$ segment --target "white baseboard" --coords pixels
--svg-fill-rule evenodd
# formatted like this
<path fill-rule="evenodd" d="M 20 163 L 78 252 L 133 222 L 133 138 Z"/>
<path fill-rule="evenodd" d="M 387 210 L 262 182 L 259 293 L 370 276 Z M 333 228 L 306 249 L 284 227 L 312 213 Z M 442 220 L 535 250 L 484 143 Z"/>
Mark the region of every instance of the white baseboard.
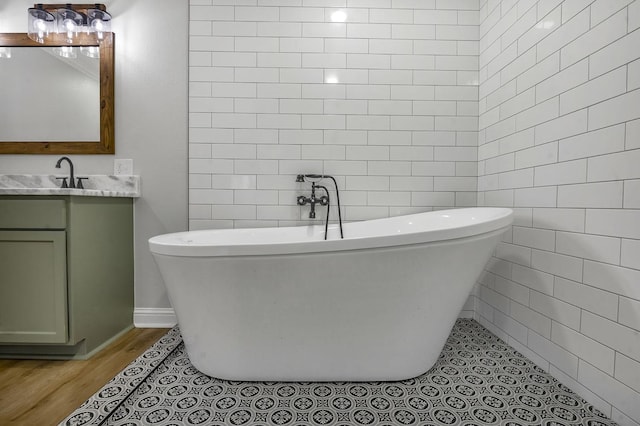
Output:
<path fill-rule="evenodd" d="M 177 324 L 177 319 L 173 309 L 171 308 L 134 308 L 134 326 L 137 328 L 171 328 Z"/>

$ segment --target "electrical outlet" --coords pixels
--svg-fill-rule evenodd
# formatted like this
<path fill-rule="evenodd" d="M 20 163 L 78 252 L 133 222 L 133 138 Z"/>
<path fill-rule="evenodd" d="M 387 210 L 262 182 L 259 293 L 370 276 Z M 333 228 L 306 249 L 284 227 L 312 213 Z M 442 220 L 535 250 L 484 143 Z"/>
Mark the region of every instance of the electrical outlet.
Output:
<path fill-rule="evenodd" d="M 133 175 L 133 159 L 114 159 L 114 175 Z"/>

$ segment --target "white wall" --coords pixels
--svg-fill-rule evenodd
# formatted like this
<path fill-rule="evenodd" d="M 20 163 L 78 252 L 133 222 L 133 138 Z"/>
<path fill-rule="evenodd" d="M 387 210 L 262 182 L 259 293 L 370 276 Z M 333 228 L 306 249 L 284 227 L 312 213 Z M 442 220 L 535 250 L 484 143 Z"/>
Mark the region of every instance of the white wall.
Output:
<path fill-rule="evenodd" d="M 156 234 L 187 229 L 187 85 L 188 5 L 182 0 L 106 0 L 105 5 L 113 16 L 112 27 L 116 37 L 115 44 L 116 58 L 115 91 L 116 155 L 71 156 L 78 174 L 113 174 L 113 158 L 130 158 L 134 160 L 134 172 L 142 177 L 142 198 L 135 201 L 135 308 L 166 308 L 169 304 L 161 277 L 148 251 L 147 239 Z M 30 155 L 1 155 L 0 160 L 0 173 L 56 174 L 60 171 L 53 167 L 58 156 Z M 3 0 L 0 4 L 0 32 L 26 32 L 26 10 L 34 4 L 25 0 Z"/>
<path fill-rule="evenodd" d="M 190 192 L 190 229 L 309 224 L 308 209 L 296 206 L 296 195 L 309 192 L 309 186 L 294 183 L 297 173 L 327 173 L 338 179 L 345 220 L 359 220 L 455 206 L 475 205 L 477 181 L 477 140 L 478 0 L 444 1 L 440 0 L 278 1 L 233 1 L 191 0 L 190 45 Z M 346 11 L 347 23 L 332 22 L 331 15 L 338 10 Z M 325 208 L 321 208 L 316 221 L 323 222 Z"/>
<path fill-rule="evenodd" d="M 640 1 L 620 0 L 519 0 L 482 1 L 480 33 L 480 62 L 479 205 L 513 207 L 516 211 L 515 226 L 501 245 L 482 280 L 476 312 L 478 320 L 621 424 L 637 425 L 640 415 L 640 224 Z"/>

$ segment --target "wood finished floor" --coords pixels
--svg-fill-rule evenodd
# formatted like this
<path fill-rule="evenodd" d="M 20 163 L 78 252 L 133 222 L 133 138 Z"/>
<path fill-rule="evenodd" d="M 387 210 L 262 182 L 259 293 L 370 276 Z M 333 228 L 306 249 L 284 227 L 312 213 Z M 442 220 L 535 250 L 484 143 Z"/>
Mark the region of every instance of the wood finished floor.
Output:
<path fill-rule="evenodd" d="M 167 329 L 133 329 L 114 342 L 89 360 L 54 361 L 50 360 L 20 360 L 0 359 L 0 425 L 7 426 L 12 425 L 56 425 L 167 332 Z"/>

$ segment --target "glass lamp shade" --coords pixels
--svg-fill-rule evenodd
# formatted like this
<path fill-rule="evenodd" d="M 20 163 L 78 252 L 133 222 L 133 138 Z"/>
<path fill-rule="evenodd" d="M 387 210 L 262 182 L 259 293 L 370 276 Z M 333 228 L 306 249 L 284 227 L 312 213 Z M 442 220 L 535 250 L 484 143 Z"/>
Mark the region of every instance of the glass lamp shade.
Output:
<path fill-rule="evenodd" d="M 83 31 L 84 19 L 83 15 L 71 9 L 62 8 L 57 10 L 57 26 L 58 32 L 66 34 L 66 40 L 68 43 L 72 43 L 77 34 Z"/>
<path fill-rule="evenodd" d="M 40 8 L 30 8 L 28 11 L 28 34 L 29 38 L 39 43 L 44 43 L 45 38 L 52 32 L 54 32 L 56 19 L 55 19 L 54 15 Z"/>
<path fill-rule="evenodd" d="M 103 40 L 105 32 L 111 32 L 111 15 L 104 11 L 97 9 L 87 9 L 87 18 L 89 31 L 94 32 L 98 40 Z"/>
<path fill-rule="evenodd" d="M 53 49 L 59 56 L 68 59 L 75 59 L 78 57 L 77 52 L 78 48 L 77 47 L 69 46 L 61 46 Z"/>

